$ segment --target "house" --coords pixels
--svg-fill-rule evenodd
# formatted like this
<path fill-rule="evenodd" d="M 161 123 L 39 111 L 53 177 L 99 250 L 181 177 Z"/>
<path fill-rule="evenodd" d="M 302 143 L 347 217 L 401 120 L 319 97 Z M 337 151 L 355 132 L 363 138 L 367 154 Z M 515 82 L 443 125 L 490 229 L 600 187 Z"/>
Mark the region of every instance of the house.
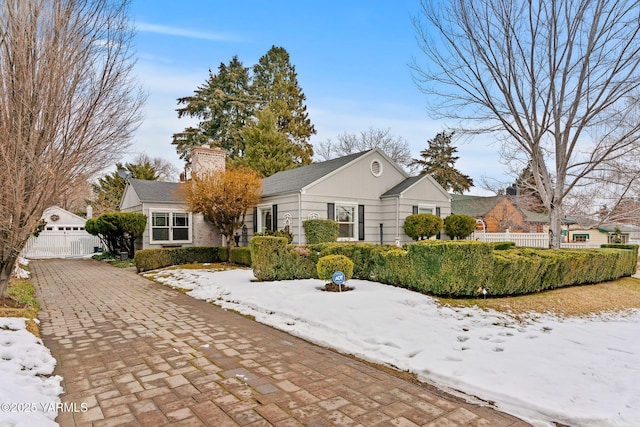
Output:
<path fill-rule="evenodd" d="M 527 233 L 548 232 L 549 226 L 549 215 L 531 211 L 523 208 L 517 204 L 517 198 L 510 196 L 476 196 L 452 194 L 451 211 L 455 214 L 462 214 L 470 216 L 476 219 L 477 223 L 476 231 L 482 231 L 491 233 L 506 232 L 523 232 Z"/>
<path fill-rule="evenodd" d="M 136 249 L 144 249 L 189 246 L 219 246 L 223 245 L 223 240 L 217 228 L 207 222 L 201 214 L 194 214 L 190 212 L 186 203 L 184 188 L 187 183 L 164 182 L 132 179 L 128 179 L 120 204 L 120 211 L 141 213 L 147 216 L 147 226 L 143 235 L 136 243 Z M 225 170 L 226 153 L 222 150 L 201 147 L 192 150 L 192 171 L 197 172 L 205 170 Z"/>
<path fill-rule="evenodd" d="M 399 166 L 378 149 L 362 152 L 277 173 L 263 180 L 263 192 L 260 203 L 247 214 L 241 242 L 246 242 L 256 232 L 287 229 L 294 235 L 293 243 L 306 243 L 302 223 L 308 219 L 335 219 L 339 224 L 339 240 L 399 244 L 412 241 L 402 230 L 404 219 L 412 213 L 430 213 L 444 217 L 451 213 L 450 195 L 429 175 L 410 176 Z M 191 214 L 185 204 L 183 186 L 188 183 L 168 183 L 130 179 L 125 190 L 121 204 L 121 211 L 141 212 L 147 215 L 149 223 L 140 244 L 142 248 L 177 246 L 193 246 L 220 245 L 224 243 L 219 233 L 199 215 Z M 214 168 L 220 171 L 224 166 L 224 151 L 203 147 L 192 150 L 193 171 Z"/>
<path fill-rule="evenodd" d="M 616 229 L 620 231 L 620 235 L 621 243 L 631 243 L 636 244 L 640 243 L 640 227 L 634 225 L 619 223 L 588 225 L 583 220 L 581 224 L 577 223 L 569 225 L 566 230 L 568 243 L 587 243 L 591 245 L 598 246 L 602 244 L 614 243 L 616 236 Z"/>
<path fill-rule="evenodd" d="M 402 226 L 405 218 L 413 213 L 429 213 L 443 217 L 448 216 L 451 212 L 449 195 L 430 175 L 408 176 L 405 171 L 378 149 L 362 152 L 277 173 L 263 180 L 263 194 L 259 204 L 247 219 L 247 225 L 254 233 L 287 228 L 294 236 L 293 242 L 302 244 L 306 242 L 302 223 L 308 219 L 335 219 L 339 224 L 339 240 L 397 244 L 407 243 L 412 240 L 404 233 Z"/>
<path fill-rule="evenodd" d="M 37 236 L 31 236 L 21 253 L 24 258 L 56 258 L 81 257 L 90 255 L 95 252 L 95 248 L 100 247 L 100 241 L 98 237 L 92 235 L 85 231 L 86 219 L 57 206 L 52 206 L 45 210 L 41 218 L 45 223 L 44 229 Z M 91 217 L 91 206 L 87 206 L 87 215 Z"/>

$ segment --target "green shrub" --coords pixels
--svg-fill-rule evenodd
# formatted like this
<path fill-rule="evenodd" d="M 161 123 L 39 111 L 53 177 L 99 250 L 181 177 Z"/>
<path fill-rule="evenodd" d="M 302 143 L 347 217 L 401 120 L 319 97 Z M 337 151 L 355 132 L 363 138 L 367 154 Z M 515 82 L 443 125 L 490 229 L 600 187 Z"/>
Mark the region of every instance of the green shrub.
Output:
<path fill-rule="evenodd" d="M 254 237 L 250 240 L 250 247 L 253 272 L 257 280 L 262 281 L 278 280 L 284 273 L 279 271 L 287 252 L 287 239 L 283 237 L 258 236 Z"/>
<path fill-rule="evenodd" d="M 471 235 L 476 230 L 476 219 L 470 216 L 462 214 L 452 214 L 444 219 L 444 229 L 446 234 L 453 239 L 464 239 Z"/>
<path fill-rule="evenodd" d="M 277 237 L 282 237 L 287 238 L 288 242 L 286 243 L 291 243 L 293 240 L 293 235 L 290 231 L 286 230 L 265 230 L 267 231 L 256 233 L 255 232 L 254 237 L 262 237 L 266 236 Z"/>
<path fill-rule="evenodd" d="M 147 218 L 144 214 L 128 212 L 109 212 L 103 214 L 98 217 L 87 220 L 85 226 L 85 230 L 92 235 L 98 236 L 106 247 L 109 253 L 117 254 L 120 252 L 127 252 L 129 257 L 133 257 L 135 252 L 134 245 L 136 239 L 142 235 L 146 227 L 147 222 Z"/>
<path fill-rule="evenodd" d="M 475 295 L 478 287 L 488 288 L 493 270 L 492 248 L 490 244 L 474 241 L 449 241 L 427 240 L 407 245 L 408 257 L 415 274 L 415 280 L 413 288 L 425 293 L 444 296 L 464 296 Z"/>
<path fill-rule="evenodd" d="M 339 233 L 339 227 L 337 222 L 333 220 L 311 219 L 303 221 L 303 226 L 307 244 L 314 244 L 328 242 L 334 242 L 337 240 Z"/>
<path fill-rule="evenodd" d="M 372 280 L 383 283 L 401 287 L 412 288 L 415 281 L 415 277 L 412 266 L 409 260 L 406 249 L 392 248 L 383 252 L 374 255 L 374 268 L 372 276 Z"/>
<path fill-rule="evenodd" d="M 414 240 L 424 240 L 436 235 L 442 230 L 443 222 L 440 217 L 430 214 L 414 214 L 406 217 L 403 226 L 405 233 Z"/>
<path fill-rule="evenodd" d="M 229 262 L 236 264 L 247 266 L 251 266 L 251 253 L 249 247 L 235 247 L 231 249 L 231 253 L 229 257 Z"/>
<path fill-rule="evenodd" d="M 315 245 L 310 245 L 320 256 L 333 255 L 343 255 L 354 261 L 354 278 L 366 280 L 371 280 L 375 268 L 376 258 L 376 254 L 381 254 L 391 249 L 397 248 L 391 245 L 382 245 L 371 243 L 336 242 L 327 244 Z"/>
<path fill-rule="evenodd" d="M 165 267 L 175 265 L 194 263 L 219 262 L 226 262 L 228 258 L 226 247 L 183 247 L 181 248 L 153 249 L 146 249 L 137 251 L 134 258 L 134 261 L 138 272 L 146 271 Z"/>
<path fill-rule="evenodd" d="M 494 250 L 505 250 L 515 248 L 516 246 L 515 242 L 493 242 L 492 245 Z"/>
<path fill-rule="evenodd" d="M 343 255 L 328 255 L 319 259 L 317 265 L 317 270 L 318 278 L 322 280 L 333 280 L 333 274 L 338 271 L 344 273 L 346 281 L 353 277 L 354 263 L 347 257 Z"/>

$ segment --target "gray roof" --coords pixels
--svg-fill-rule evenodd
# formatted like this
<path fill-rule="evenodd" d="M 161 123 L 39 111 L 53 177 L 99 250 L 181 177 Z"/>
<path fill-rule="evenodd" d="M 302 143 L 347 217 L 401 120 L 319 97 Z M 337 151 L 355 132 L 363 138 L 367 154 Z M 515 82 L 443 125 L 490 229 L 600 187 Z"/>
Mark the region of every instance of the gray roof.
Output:
<path fill-rule="evenodd" d="M 347 164 L 371 151 L 371 150 L 357 153 L 334 159 L 279 172 L 262 180 L 263 188 L 263 192 L 262 197 L 266 197 L 298 192 L 307 186 L 327 175 L 339 169 Z"/>
<path fill-rule="evenodd" d="M 146 180 L 130 179 L 129 182 L 135 191 L 141 202 L 148 202 L 181 203 L 185 203 L 185 195 L 183 187 L 184 183 L 165 182 Z"/>
<path fill-rule="evenodd" d="M 422 178 L 426 177 L 426 175 L 418 175 L 411 177 L 407 178 L 381 195 L 381 198 L 392 197 L 401 195 L 403 191 L 407 190 L 410 187 L 417 182 Z"/>

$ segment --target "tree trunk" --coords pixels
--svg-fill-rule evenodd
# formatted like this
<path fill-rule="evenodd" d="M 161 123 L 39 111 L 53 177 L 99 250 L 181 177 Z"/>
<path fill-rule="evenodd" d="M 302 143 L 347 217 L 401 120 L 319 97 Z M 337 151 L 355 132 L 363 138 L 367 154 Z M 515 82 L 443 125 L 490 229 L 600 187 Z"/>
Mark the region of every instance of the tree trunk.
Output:
<path fill-rule="evenodd" d="M 561 210 L 556 207 L 552 205 L 550 212 L 550 218 L 549 241 L 549 248 L 559 249 L 562 239 L 561 211 Z"/>
<path fill-rule="evenodd" d="M 5 260 L 1 263 L 0 274 L 0 298 L 8 298 L 8 286 L 15 263 L 17 259 L 17 256 L 11 256 Z"/>

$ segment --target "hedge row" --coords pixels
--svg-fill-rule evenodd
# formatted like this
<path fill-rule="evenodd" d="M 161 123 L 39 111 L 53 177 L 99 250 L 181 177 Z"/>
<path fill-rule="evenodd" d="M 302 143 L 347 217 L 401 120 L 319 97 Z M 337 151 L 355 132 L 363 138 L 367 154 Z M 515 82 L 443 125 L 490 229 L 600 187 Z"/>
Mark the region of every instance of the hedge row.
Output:
<path fill-rule="evenodd" d="M 263 237 L 252 239 L 250 246 L 252 253 L 254 273 L 258 280 L 276 280 L 317 278 L 316 264 L 319 258 L 328 255 L 345 255 L 354 262 L 354 278 L 371 280 L 408 288 L 428 294 L 444 296 L 465 297 L 478 295 L 478 289 L 486 288 L 488 295 L 497 296 L 526 294 L 560 287 L 606 281 L 635 274 L 638 251 L 637 245 L 620 245 L 599 249 L 562 250 L 518 248 L 509 243 L 497 245 L 501 250 L 497 250 L 493 244 L 471 241 L 450 241 L 428 240 L 409 244 L 403 249 L 388 245 L 349 243 L 329 243 L 300 246 L 288 245 L 285 239 Z"/>
<path fill-rule="evenodd" d="M 178 265 L 194 263 L 230 262 L 251 267 L 251 254 L 249 248 L 232 248 L 230 259 L 226 247 L 182 247 L 180 248 L 152 249 L 146 249 L 137 251 L 135 255 L 134 260 L 138 272 L 146 271 L 174 265 Z"/>

